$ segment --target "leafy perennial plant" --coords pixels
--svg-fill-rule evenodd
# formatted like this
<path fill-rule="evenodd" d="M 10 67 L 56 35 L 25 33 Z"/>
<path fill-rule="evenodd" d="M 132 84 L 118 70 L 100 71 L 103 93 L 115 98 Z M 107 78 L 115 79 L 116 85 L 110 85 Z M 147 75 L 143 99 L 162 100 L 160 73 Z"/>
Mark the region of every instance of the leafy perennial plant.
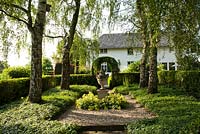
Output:
<path fill-rule="evenodd" d="M 77 108 L 82 109 L 92 110 L 107 109 L 105 110 L 110 109 L 117 109 L 119 110 L 126 107 L 128 103 L 127 102 L 124 96 L 120 94 L 118 94 L 110 93 L 109 95 L 102 99 L 99 99 L 97 95 L 94 95 L 94 94 L 90 92 L 89 94 L 84 94 L 81 98 L 76 101 L 76 104 Z"/>

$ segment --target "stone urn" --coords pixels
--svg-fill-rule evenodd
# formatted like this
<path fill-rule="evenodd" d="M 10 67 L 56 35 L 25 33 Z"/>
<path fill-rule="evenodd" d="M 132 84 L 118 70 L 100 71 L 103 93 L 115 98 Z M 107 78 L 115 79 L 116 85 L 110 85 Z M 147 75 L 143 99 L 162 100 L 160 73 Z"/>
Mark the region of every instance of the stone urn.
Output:
<path fill-rule="evenodd" d="M 97 74 L 96 78 L 98 82 L 98 84 L 102 87 L 99 89 L 105 89 L 105 87 L 103 86 L 107 85 L 108 75 L 107 75 L 103 72 L 101 72 Z"/>

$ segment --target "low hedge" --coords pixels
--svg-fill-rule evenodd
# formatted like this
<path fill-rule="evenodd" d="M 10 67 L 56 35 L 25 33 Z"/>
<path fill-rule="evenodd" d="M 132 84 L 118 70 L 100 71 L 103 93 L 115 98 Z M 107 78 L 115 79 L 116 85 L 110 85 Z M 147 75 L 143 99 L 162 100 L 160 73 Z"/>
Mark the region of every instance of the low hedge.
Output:
<path fill-rule="evenodd" d="M 200 82 L 200 71 L 159 71 L 158 74 L 159 84 L 168 85 L 170 87 L 172 86 L 178 88 L 176 89 L 180 89 L 182 91 L 186 91 L 188 94 L 193 96 L 197 98 L 200 98 L 200 88 L 199 84 Z"/>
<path fill-rule="evenodd" d="M 9 77 L 14 78 L 31 77 L 30 76 L 30 70 L 31 72 L 30 67 L 27 67 L 17 66 L 15 67 L 10 67 L 3 70 L 3 74 L 7 74 Z"/>
<path fill-rule="evenodd" d="M 178 71 L 176 74 L 176 85 L 180 88 L 188 93 L 190 94 L 188 95 L 191 95 L 197 98 L 200 98 L 200 71 Z"/>
<path fill-rule="evenodd" d="M 14 79 L 4 80 L 0 81 L 0 105 L 7 102 L 11 101 L 20 97 L 27 96 L 29 89 L 29 85 L 30 83 L 29 78 L 17 78 L 19 79 Z"/>
<path fill-rule="evenodd" d="M 175 85 L 176 78 L 175 80 L 176 76 L 175 78 L 176 74 L 177 71 L 172 70 L 170 71 L 160 71 L 158 72 L 158 76 L 159 84 L 173 86 L 171 85 Z"/>
<path fill-rule="evenodd" d="M 0 105 L 7 102 L 17 99 L 21 97 L 27 96 L 29 91 L 30 79 L 28 78 L 18 78 L 14 79 L 4 80 L 0 81 L 0 93 L 1 91 L 0 98 Z M 50 88 L 55 87 L 58 83 L 56 82 L 56 78 L 49 76 L 44 76 L 42 79 L 42 87 L 43 91 L 44 91 Z"/>
<path fill-rule="evenodd" d="M 118 73 L 112 74 L 109 82 L 109 87 L 113 88 L 114 87 L 121 85 L 125 85 L 128 86 L 134 83 L 139 83 L 140 75 L 140 73 L 136 73 L 138 72 L 134 73 Z"/>
<path fill-rule="evenodd" d="M 0 98 L 0 105 L 2 105 L 4 103 L 17 99 L 21 97 L 27 96 L 29 91 L 30 79 L 28 78 L 18 78 L 14 79 L 4 80 L 0 81 L 0 93 L 1 91 Z M 96 80 L 95 76 L 86 74 L 80 74 L 76 75 L 71 75 L 70 84 L 73 85 L 89 85 L 98 86 L 97 80 Z M 60 84 L 61 80 L 61 76 L 59 75 L 57 76 L 43 76 L 42 81 L 42 90 L 44 91 L 51 88 L 56 86 Z"/>
<path fill-rule="evenodd" d="M 97 80 L 96 81 L 96 77 L 95 75 L 87 74 L 71 74 L 70 77 L 70 85 L 88 85 L 95 86 L 99 86 Z M 61 75 L 56 75 L 54 76 L 56 79 L 56 83 L 59 83 L 60 85 L 61 81 Z"/>

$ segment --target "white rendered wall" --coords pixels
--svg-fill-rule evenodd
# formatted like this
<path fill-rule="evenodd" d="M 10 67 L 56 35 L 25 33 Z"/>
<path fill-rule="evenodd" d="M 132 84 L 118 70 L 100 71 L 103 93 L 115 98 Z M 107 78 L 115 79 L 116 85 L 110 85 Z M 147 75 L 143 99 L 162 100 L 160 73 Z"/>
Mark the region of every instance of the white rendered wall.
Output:
<path fill-rule="evenodd" d="M 107 49 L 107 53 L 105 54 L 99 54 L 99 57 L 108 56 L 114 58 L 118 63 L 120 60 L 120 67 L 119 65 L 120 71 L 122 71 L 127 68 L 128 64 L 128 61 L 138 61 L 140 60 L 142 56 L 142 52 L 141 49 L 136 49 L 138 48 L 134 49 L 133 55 L 128 55 L 127 50 L 128 49 Z M 169 69 L 169 62 L 176 62 L 175 52 L 173 51 L 169 51 L 171 50 L 167 47 L 161 47 L 163 48 L 159 48 L 158 51 L 157 61 L 160 63 L 167 63 L 167 69 Z"/>

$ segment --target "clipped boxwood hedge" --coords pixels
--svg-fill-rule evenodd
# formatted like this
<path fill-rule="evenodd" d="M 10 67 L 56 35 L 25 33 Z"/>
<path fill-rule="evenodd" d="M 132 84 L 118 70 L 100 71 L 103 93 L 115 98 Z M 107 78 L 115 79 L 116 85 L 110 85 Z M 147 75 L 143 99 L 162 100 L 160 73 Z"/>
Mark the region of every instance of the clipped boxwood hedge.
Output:
<path fill-rule="evenodd" d="M 30 76 L 30 70 L 31 72 L 30 67 L 26 67 L 18 66 L 16 67 L 10 67 L 3 70 L 3 74 L 7 74 L 9 77 L 14 78 L 31 77 Z"/>
<path fill-rule="evenodd" d="M 29 91 L 30 79 L 28 78 L 18 78 L 14 79 L 4 80 L 0 81 L 0 93 L 1 91 L 0 98 L 0 105 L 7 102 L 17 99 L 21 97 L 27 96 Z M 48 76 L 44 76 L 42 79 L 42 87 L 43 91 L 56 86 L 59 83 L 56 83 L 56 79 L 54 77 Z"/>
<path fill-rule="evenodd" d="M 140 75 L 141 74 L 136 72 L 134 73 L 118 73 L 112 74 L 112 75 L 109 82 L 109 86 L 112 88 L 120 85 L 124 85 L 129 86 L 131 84 L 135 83 L 139 83 Z"/>
<path fill-rule="evenodd" d="M 183 90 L 181 91 L 186 91 L 188 94 L 193 96 L 197 98 L 200 98 L 200 85 L 199 87 L 200 79 L 200 71 L 161 71 L 157 73 L 159 74 L 158 75 L 159 83 L 165 85 L 176 87 L 178 89 Z"/>
<path fill-rule="evenodd" d="M 95 75 L 87 74 L 71 74 L 70 77 L 70 84 L 73 85 L 88 85 L 95 86 L 99 86 L 97 80 L 96 81 L 96 77 Z M 61 75 L 56 75 L 54 76 L 56 79 L 56 83 L 59 83 L 60 85 L 61 79 Z"/>
<path fill-rule="evenodd" d="M 200 71 L 178 71 L 176 74 L 176 84 L 177 86 L 191 95 L 197 98 L 200 98 Z"/>
<path fill-rule="evenodd" d="M 20 97 L 26 96 L 28 94 L 29 86 L 29 78 L 17 78 L 19 79 L 14 79 L 4 80 L 0 81 L 0 105 L 6 102 L 7 102 L 11 101 Z"/>
<path fill-rule="evenodd" d="M 171 70 L 172 71 L 168 71 L 164 70 L 166 71 L 160 71 L 158 72 L 158 76 L 159 84 L 160 84 L 167 85 L 165 84 L 170 85 L 174 85 L 175 83 L 175 76 L 177 71 Z"/>
<path fill-rule="evenodd" d="M 0 81 L 0 105 L 2 104 L 28 95 L 29 89 L 30 79 L 28 78 L 18 78 L 14 79 L 4 80 Z M 75 75 L 71 75 L 70 84 L 73 85 L 87 85 L 98 86 L 97 80 L 96 80 L 95 76 L 87 74 L 79 74 Z M 61 81 L 61 76 L 59 75 L 57 76 L 43 76 L 42 81 L 42 87 L 43 91 L 59 85 Z"/>

